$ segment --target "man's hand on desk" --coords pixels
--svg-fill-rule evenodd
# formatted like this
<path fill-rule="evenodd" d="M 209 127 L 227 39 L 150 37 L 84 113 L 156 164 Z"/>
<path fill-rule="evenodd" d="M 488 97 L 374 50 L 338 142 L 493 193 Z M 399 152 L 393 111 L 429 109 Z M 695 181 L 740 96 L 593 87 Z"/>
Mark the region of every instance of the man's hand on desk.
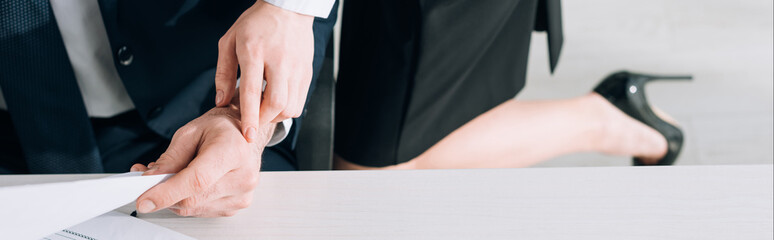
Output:
<path fill-rule="evenodd" d="M 298 116 L 302 113 L 313 72 L 314 39 L 312 28 L 314 17 L 293 12 L 280 8 L 260 0 L 243 13 L 221 39 L 218 44 L 218 60 L 215 80 L 216 86 L 216 106 L 226 106 L 232 99 L 236 93 L 237 70 L 241 70 L 241 79 L 239 89 L 242 105 L 241 130 L 247 142 L 260 141 L 257 131 L 260 127 Z M 266 90 L 262 92 L 263 78 L 267 81 Z"/>
<path fill-rule="evenodd" d="M 252 200 L 253 192 L 258 183 L 261 153 L 274 131 L 275 124 L 265 125 L 257 130 L 257 139 L 251 143 L 246 142 L 240 130 L 240 116 L 237 105 L 232 104 L 227 107 L 214 108 L 181 128 L 174 135 L 170 145 L 157 161 L 148 165 L 150 169 L 140 164 L 133 165 L 131 171 L 146 171 L 144 175 L 176 173 L 173 177 L 147 191 L 137 199 L 137 208 L 139 212 L 146 213 L 168 208 L 177 214 L 183 216 L 209 217 L 232 216 L 240 209 L 248 207 Z"/>

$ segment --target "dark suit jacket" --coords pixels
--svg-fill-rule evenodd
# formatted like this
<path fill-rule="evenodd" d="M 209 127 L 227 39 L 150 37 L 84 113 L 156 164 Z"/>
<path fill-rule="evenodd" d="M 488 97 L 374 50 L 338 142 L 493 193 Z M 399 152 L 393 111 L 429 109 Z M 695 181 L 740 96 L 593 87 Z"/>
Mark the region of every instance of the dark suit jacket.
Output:
<path fill-rule="evenodd" d="M 227 1 L 207 0 L 167 0 L 163 1 L 137 0 L 128 1 L 100 0 L 100 6 L 118 72 L 136 108 L 149 127 L 163 136 L 170 138 L 178 128 L 212 108 L 214 96 L 214 74 L 216 65 L 218 40 L 230 27 L 242 12 L 256 1 L 242 0 Z M 321 66 L 327 41 L 330 37 L 332 27 L 335 21 L 335 10 L 328 19 L 317 18 L 314 23 L 315 49 L 314 67 L 315 78 Z"/>

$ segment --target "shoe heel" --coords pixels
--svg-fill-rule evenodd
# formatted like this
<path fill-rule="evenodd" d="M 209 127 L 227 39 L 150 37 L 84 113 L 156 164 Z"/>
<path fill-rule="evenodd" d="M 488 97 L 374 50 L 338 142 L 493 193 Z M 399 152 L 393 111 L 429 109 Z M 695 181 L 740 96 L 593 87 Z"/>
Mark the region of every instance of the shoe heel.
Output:
<path fill-rule="evenodd" d="M 693 76 L 691 75 L 661 75 L 639 74 L 632 74 L 631 73 L 632 77 L 637 77 L 642 78 L 647 81 L 659 80 L 678 81 L 689 81 L 693 80 Z"/>
<path fill-rule="evenodd" d="M 664 157 L 657 162 L 656 165 L 672 165 L 677 159 L 682 147 L 684 137 L 682 131 L 676 126 L 659 117 L 652 109 L 646 98 L 644 91 L 644 86 L 649 82 L 655 80 L 682 81 L 688 81 L 694 78 L 690 75 L 657 75 L 633 73 L 626 71 L 620 71 L 607 76 L 593 91 L 604 97 L 611 103 L 619 109 L 631 117 L 641 122 L 657 131 L 666 138 L 668 146 L 667 153 Z M 634 158 L 634 165 L 638 166 L 645 165 L 640 159 Z"/>

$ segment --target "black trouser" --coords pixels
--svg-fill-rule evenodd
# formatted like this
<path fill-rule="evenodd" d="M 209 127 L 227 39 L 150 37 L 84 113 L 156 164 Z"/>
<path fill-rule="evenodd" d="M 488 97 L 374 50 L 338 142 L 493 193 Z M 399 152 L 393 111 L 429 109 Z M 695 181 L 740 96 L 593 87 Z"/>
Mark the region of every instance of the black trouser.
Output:
<path fill-rule="evenodd" d="M 152 161 L 156 161 L 160 154 L 164 152 L 171 141 L 164 138 L 149 129 L 140 118 L 136 111 L 133 110 L 110 118 L 92 118 L 92 124 L 105 172 L 110 173 L 127 172 L 134 163 L 147 164 Z M 17 173 L 28 173 L 21 148 L 7 111 L 0 110 L 0 150 L 0 174 Z M 261 168 L 265 171 L 290 171 L 296 169 L 290 149 L 291 141 L 284 141 L 276 146 L 264 149 Z M 295 136 L 290 132 L 289 137 Z"/>
<path fill-rule="evenodd" d="M 531 33 L 535 24 L 537 0 L 500 1 L 496 0 L 350 0 L 344 2 L 341 43 L 341 62 L 337 86 L 335 152 L 351 162 L 371 166 L 385 166 L 404 162 L 416 157 L 441 139 L 478 115 L 515 96 L 524 87 Z"/>

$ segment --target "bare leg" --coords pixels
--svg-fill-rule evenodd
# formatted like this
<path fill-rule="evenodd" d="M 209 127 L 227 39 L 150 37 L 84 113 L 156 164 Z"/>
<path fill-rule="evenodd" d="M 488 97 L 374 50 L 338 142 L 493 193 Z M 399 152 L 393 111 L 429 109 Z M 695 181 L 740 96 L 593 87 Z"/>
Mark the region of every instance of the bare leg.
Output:
<path fill-rule="evenodd" d="M 653 129 L 626 115 L 598 94 L 592 93 L 581 97 L 563 100 L 535 101 L 522 101 L 510 100 L 484 113 L 451 133 L 422 154 L 409 162 L 388 168 L 479 168 L 524 167 L 561 155 L 578 152 L 598 152 L 615 155 L 638 156 L 647 163 L 654 163 L 666 154 L 667 144 L 663 136 Z M 337 157 L 335 166 L 340 169 L 364 169 Z"/>

